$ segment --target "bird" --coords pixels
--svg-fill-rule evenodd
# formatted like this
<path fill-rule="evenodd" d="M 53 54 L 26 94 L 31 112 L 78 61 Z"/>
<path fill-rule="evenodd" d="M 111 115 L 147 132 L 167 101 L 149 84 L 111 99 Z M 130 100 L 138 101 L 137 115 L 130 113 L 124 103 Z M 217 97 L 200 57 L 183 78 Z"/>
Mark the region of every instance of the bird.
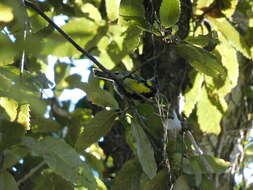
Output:
<path fill-rule="evenodd" d="M 114 78 L 106 73 L 95 68 L 93 68 L 93 70 L 94 76 L 105 80 L 113 82 L 114 88 L 116 92 L 122 99 L 126 96 L 130 98 L 137 99 L 150 98 L 154 96 L 155 96 L 156 92 L 157 92 L 154 78 L 153 78 L 146 80 L 139 75 L 127 72 L 113 72 Z"/>

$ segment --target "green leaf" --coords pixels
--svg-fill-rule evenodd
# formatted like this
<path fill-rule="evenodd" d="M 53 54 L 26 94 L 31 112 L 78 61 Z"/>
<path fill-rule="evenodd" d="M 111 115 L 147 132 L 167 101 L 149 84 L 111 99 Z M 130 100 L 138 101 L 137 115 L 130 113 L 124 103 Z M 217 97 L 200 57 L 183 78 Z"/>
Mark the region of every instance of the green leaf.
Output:
<path fill-rule="evenodd" d="M 31 74 L 28 72 L 24 72 L 24 76 L 22 82 L 20 80 L 19 70 L 17 67 L 9 66 L 5 66 L 0 68 L 0 79 L 3 79 L 3 86 L 0 87 L 0 96 L 7 97 L 14 100 L 20 105 L 26 104 L 30 104 L 31 108 L 32 111 L 38 114 L 43 114 L 46 108 L 45 102 L 40 98 L 41 94 L 39 90 L 40 88 L 42 88 L 37 86 L 38 81 L 34 81 Z M 10 111 L 12 112 L 12 116 L 10 117 L 13 117 L 15 110 Z"/>
<path fill-rule="evenodd" d="M 220 43 L 220 44 L 216 46 L 216 50 L 217 50 L 221 58 L 222 65 L 227 69 L 227 76 L 222 87 L 219 87 L 218 92 L 219 96 L 223 97 L 224 99 L 226 95 L 231 92 L 232 89 L 237 85 L 239 76 L 239 63 L 236 50 L 226 43 Z"/>
<path fill-rule="evenodd" d="M 215 0 L 198 0 L 197 3 L 196 7 L 199 9 L 206 8 L 210 6 L 214 1 Z"/>
<path fill-rule="evenodd" d="M 121 0 L 120 5 L 120 16 L 129 16 L 144 17 L 145 13 L 144 7 L 142 3 L 142 0 Z"/>
<path fill-rule="evenodd" d="M 163 169 L 164 170 L 159 171 L 155 177 L 149 181 L 145 183 L 143 190 L 167 190 L 169 189 L 167 181 L 168 177 L 169 177 L 168 174 L 167 170 Z"/>
<path fill-rule="evenodd" d="M 178 22 L 180 15 L 181 9 L 180 5 L 180 1 L 178 0 L 162 0 L 162 2 L 160 8 L 160 18 L 161 24 L 165 27 L 170 27 Z"/>
<path fill-rule="evenodd" d="M 101 138 L 101 137 L 106 135 L 111 129 L 113 125 L 113 123 L 117 115 L 115 111 L 110 111 L 104 110 L 97 113 L 94 118 L 91 119 L 89 123 L 85 126 L 84 131 L 77 140 L 76 145 L 75 145 L 78 150 L 83 150 L 89 146 L 93 143 L 94 143 Z"/>
<path fill-rule="evenodd" d="M 3 169 L 5 169 L 9 168 L 14 165 L 21 159 L 25 157 L 25 156 L 28 152 L 26 148 L 19 146 L 13 146 L 12 148 L 8 149 L 7 148 L 4 152 L 4 158 Z"/>
<path fill-rule="evenodd" d="M 98 29 L 98 24 L 94 22 L 89 19 L 82 17 L 83 18 L 78 18 L 70 20 L 67 24 L 65 24 L 62 28 L 76 43 L 83 47 L 88 42 L 93 38 L 96 33 Z M 61 34 L 54 32 L 56 33 L 51 34 L 48 38 L 44 39 L 43 43 L 44 47 L 42 54 L 48 55 L 49 54 L 60 57 L 67 56 L 78 56 L 82 54 L 73 46 L 73 45 L 63 38 Z"/>
<path fill-rule="evenodd" d="M 203 176 L 203 178 L 200 185 L 200 189 L 211 190 L 217 190 L 217 188 L 215 186 L 215 182 L 213 180 L 209 179 L 208 178 L 207 176 Z"/>
<path fill-rule="evenodd" d="M 84 155 L 86 160 L 87 160 L 87 163 L 90 163 L 88 164 L 100 174 L 98 175 L 102 177 L 103 175 L 102 173 L 104 169 L 104 164 L 102 159 L 99 159 L 95 156 L 89 153 L 85 152 L 82 154 Z"/>
<path fill-rule="evenodd" d="M 224 38 L 224 40 L 232 46 L 238 51 L 242 53 L 245 57 L 250 58 L 250 50 L 245 40 L 239 33 L 229 22 L 226 18 L 217 18 L 207 17 L 208 19 L 217 31 L 221 33 Z"/>
<path fill-rule="evenodd" d="M 0 104 L 5 110 L 8 114 L 10 118 L 10 121 L 15 121 L 13 120 L 17 119 L 17 122 L 26 127 L 27 130 L 31 129 L 30 128 L 30 108 L 28 104 L 24 105 L 20 105 L 19 107 L 18 103 L 15 100 L 4 97 L 0 97 Z"/>
<path fill-rule="evenodd" d="M 142 32 L 141 29 L 140 29 L 135 26 L 132 26 L 128 27 L 128 28 L 125 33 L 125 37 L 123 43 L 123 51 L 132 52 L 136 50 L 137 49 L 140 42 L 140 36 Z"/>
<path fill-rule="evenodd" d="M 35 183 L 35 188 L 34 186 L 33 190 L 44 190 L 45 188 L 45 183 L 46 185 L 47 190 L 54 190 L 58 189 L 65 190 L 75 190 L 74 185 L 67 181 L 63 178 L 60 176 L 53 173 L 52 170 L 48 169 L 46 169 L 41 172 L 41 175 L 33 177 L 36 179 L 32 181 Z"/>
<path fill-rule="evenodd" d="M 8 121 L 6 120 L 2 120 L 0 124 L 0 131 L 2 134 L 0 140 L 0 151 L 5 150 L 3 149 L 10 148 L 12 145 L 16 145 L 20 143 L 21 139 L 25 133 L 25 128 L 21 125 L 17 123 Z"/>
<path fill-rule="evenodd" d="M 144 129 L 147 130 L 153 136 L 158 139 L 161 139 L 163 134 L 163 127 L 161 122 L 161 118 L 156 114 L 156 111 L 152 105 L 148 104 L 140 104 L 137 106 L 138 112 L 142 117 L 143 121 L 147 127 Z"/>
<path fill-rule="evenodd" d="M 182 176 L 178 177 L 174 185 L 173 190 L 191 190 L 190 186 L 189 186 L 187 181 L 186 176 L 180 175 Z"/>
<path fill-rule="evenodd" d="M 17 122 L 26 127 L 26 130 L 30 130 L 30 105 L 28 104 L 24 104 L 26 105 L 21 105 L 18 111 L 19 111 L 18 114 L 18 118 Z"/>
<path fill-rule="evenodd" d="M 142 28 L 148 28 L 148 25 L 146 20 L 145 19 L 145 10 L 143 5 L 142 0 L 121 0 L 120 5 L 119 13 L 120 17 L 119 18 L 119 22 L 120 24 L 129 26 L 130 25 L 136 25 L 141 27 Z"/>
<path fill-rule="evenodd" d="M 31 129 L 33 133 L 44 133 L 55 132 L 61 129 L 61 127 L 59 123 L 54 120 L 44 118 L 40 117 L 35 117 L 37 118 L 33 118 L 31 122 Z"/>
<path fill-rule="evenodd" d="M 237 51 L 232 47 L 230 45 L 223 41 L 223 42 L 216 46 L 215 52 L 217 55 L 217 57 L 220 57 L 222 65 L 226 68 L 227 72 L 227 75 L 224 81 L 214 80 L 208 77 L 205 77 L 205 81 L 208 87 L 215 90 L 213 90 L 213 94 L 215 94 L 215 96 L 213 96 L 211 100 L 218 100 L 218 102 L 217 106 L 219 106 L 219 109 L 223 111 L 223 112 L 227 111 L 228 107 L 228 104 L 226 100 L 227 95 L 231 92 L 233 88 L 237 85 L 239 76 L 239 61 L 237 57 Z"/>
<path fill-rule="evenodd" d="M 14 57 L 16 56 L 17 52 L 17 51 L 14 45 L 11 41 L 8 36 L 1 33 L 0 34 L 0 45 L 1 43 L 0 50 L 1 54 L 0 59 L 0 66 L 7 65 L 12 63 Z"/>
<path fill-rule="evenodd" d="M 13 20 L 14 16 L 13 14 L 12 9 L 11 7 L 6 5 L 2 3 L 0 3 L 0 22 L 9 22 Z"/>
<path fill-rule="evenodd" d="M 221 8 L 221 12 L 227 17 L 231 17 L 234 13 L 236 9 L 238 2 L 238 0 L 221 0 L 217 2 L 217 3 L 219 7 L 220 10 Z"/>
<path fill-rule="evenodd" d="M 106 6 L 107 17 L 112 21 L 118 19 L 119 15 L 119 12 L 120 0 L 105 0 Z"/>
<path fill-rule="evenodd" d="M 57 174 L 61 176 L 65 179 L 77 185 L 81 185 L 90 189 L 95 190 L 96 186 L 96 182 L 90 168 L 86 163 L 82 162 L 78 153 L 69 145 L 63 140 L 58 138 L 47 136 L 41 141 L 37 141 L 30 137 L 24 137 L 22 142 L 24 146 L 28 147 L 30 149 L 44 158 L 45 161 L 52 170 Z"/>
<path fill-rule="evenodd" d="M 207 174 L 211 172 L 212 173 L 218 174 L 223 173 L 229 168 L 230 164 L 230 162 L 223 160 L 223 159 L 208 155 L 202 155 L 198 156 L 193 156 L 189 158 L 189 162 L 187 163 L 186 161 L 184 169 L 187 168 L 187 170 L 183 170 L 188 174 Z M 211 168 L 212 168 L 212 172 L 206 168 L 205 163 L 204 165 L 203 160 L 204 158 L 208 163 Z M 202 156 L 203 158 L 202 160 L 201 158 Z"/>
<path fill-rule="evenodd" d="M 187 117 L 191 114 L 197 102 L 199 101 L 201 92 L 202 86 L 204 79 L 203 75 L 201 73 L 197 73 L 197 74 L 194 81 L 193 86 L 191 89 L 184 94 L 185 99 L 184 112 Z"/>
<path fill-rule="evenodd" d="M 189 36 L 185 39 L 186 41 L 187 42 L 194 45 L 202 47 L 202 48 L 208 45 L 211 40 L 213 40 L 210 36 L 209 34 L 205 35 L 191 36 Z"/>
<path fill-rule="evenodd" d="M 18 190 L 18 187 L 16 182 L 14 178 L 9 172 L 5 171 L 0 171 L 0 189 L 3 190 Z"/>
<path fill-rule="evenodd" d="M 9 116 L 10 117 L 10 121 L 14 121 L 15 120 L 17 116 L 17 112 L 18 104 L 15 100 L 7 98 L 8 97 L 0 97 L 0 103 L 1 107 L 3 107 Z"/>
<path fill-rule="evenodd" d="M 135 138 L 137 146 L 137 155 L 140 162 L 143 170 L 147 176 L 151 179 L 156 175 L 157 167 L 154 155 L 154 151 L 152 146 L 149 140 L 141 126 L 136 122 L 138 121 L 133 120 L 132 123 L 132 133 Z"/>
<path fill-rule="evenodd" d="M 88 13 L 89 18 L 94 19 L 92 20 L 96 21 L 96 23 L 101 24 L 103 23 L 99 10 L 93 5 L 90 3 L 85 3 L 81 8 L 81 9 L 84 13 Z"/>
<path fill-rule="evenodd" d="M 134 159 L 130 160 L 125 163 L 117 174 L 115 178 L 115 181 L 111 189 L 114 190 L 122 190 L 122 188 L 126 189 L 127 190 L 139 190 L 140 176 L 141 178 L 142 171 L 141 167 L 137 159 Z"/>
<path fill-rule="evenodd" d="M 176 47 L 177 53 L 184 58 L 190 62 L 190 63 L 196 70 L 201 72 L 209 76 L 216 78 L 220 78 L 224 79 L 226 75 L 226 71 L 217 58 L 212 54 L 204 49 L 188 44 L 177 44 Z"/>
<path fill-rule="evenodd" d="M 48 24 L 46 20 L 45 22 L 45 18 L 44 20 L 39 14 L 34 14 L 34 13 L 29 17 L 29 21 L 33 30 L 33 33 L 42 32 L 39 30 L 43 30 L 43 28 L 47 27 Z M 50 19 L 52 16 L 52 12 L 44 12 L 44 14 L 46 14 Z M 45 32 L 42 34 L 44 35 L 47 33 Z"/>
<path fill-rule="evenodd" d="M 230 162 L 223 160 L 225 159 L 218 158 L 213 156 L 205 155 L 205 158 L 208 162 L 212 168 L 215 173 L 223 173 L 229 168 L 230 164 Z"/>
<path fill-rule="evenodd" d="M 81 85 L 81 89 L 85 91 L 89 100 L 94 104 L 104 107 L 110 107 L 116 109 L 118 109 L 119 106 L 118 103 L 111 93 L 107 92 L 109 91 L 104 90 L 97 86 L 92 85 L 92 83 L 84 83 Z"/>
<path fill-rule="evenodd" d="M 212 104 L 212 103 L 209 99 L 207 92 L 205 88 L 202 88 L 202 90 L 200 94 L 200 98 L 201 97 L 197 105 L 197 110 L 198 122 L 200 126 L 200 130 L 205 133 L 208 133 L 219 134 L 221 129 L 220 126 L 220 122 L 222 118 L 222 114 L 221 113 L 216 106 Z"/>

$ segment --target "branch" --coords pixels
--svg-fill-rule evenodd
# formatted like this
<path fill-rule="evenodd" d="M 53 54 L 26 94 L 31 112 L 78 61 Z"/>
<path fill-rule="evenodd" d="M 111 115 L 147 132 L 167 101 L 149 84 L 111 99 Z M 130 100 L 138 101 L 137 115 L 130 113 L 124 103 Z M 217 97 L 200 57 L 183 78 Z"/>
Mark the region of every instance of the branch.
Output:
<path fill-rule="evenodd" d="M 32 8 L 35 11 L 42 17 L 50 24 L 68 41 L 79 51 L 84 55 L 87 57 L 97 66 L 104 72 L 110 76 L 115 77 L 112 73 L 103 66 L 96 58 L 91 55 L 85 50 L 81 47 L 67 34 L 58 26 L 41 10 L 34 4 L 31 2 L 27 0 L 24 0 L 25 6 Z"/>
<path fill-rule="evenodd" d="M 114 80 L 117 84 L 118 85 L 123 89 L 126 89 L 122 86 L 125 86 L 130 89 L 132 88 L 127 85 L 123 84 L 122 80 L 121 80 L 112 72 L 111 72 L 104 67 L 97 59 L 88 53 L 88 51 L 87 51 L 81 47 L 67 34 L 58 26 L 40 9 L 34 4 L 31 2 L 27 0 L 24 0 L 25 6 L 32 8 L 34 10 L 42 17 L 51 25 L 68 41 L 79 51 L 84 55 L 87 57 L 100 69 L 108 76 Z M 137 92 L 136 93 L 137 95 L 146 101 L 150 102 L 147 98 Z"/>
<path fill-rule="evenodd" d="M 43 166 L 45 166 L 43 165 L 47 163 L 44 161 L 42 161 L 42 162 L 30 170 L 29 173 L 27 173 L 24 177 L 17 181 L 17 185 L 19 186 L 20 185 L 25 181 L 28 179 L 34 174 Z"/>
<path fill-rule="evenodd" d="M 24 0 L 25 6 L 32 8 L 34 10 L 50 24 L 68 41 L 79 51 L 84 55 L 90 59 L 93 63 L 107 75 L 115 81 L 120 87 L 124 89 L 123 84 L 123 82 L 119 79 L 117 77 L 113 72 L 111 72 L 104 67 L 97 59 L 88 53 L 88 51 L 87 51 L 81 47 L 67 34 L 58 26 L 41 10 L 34 4 L 31 2 L 27 0 Z M 147 101 L 149 101 L 145 97 L 138 93 L 136 93 L 138 96 Z M 129 88 L 128 85 L 127 88 Z"/>

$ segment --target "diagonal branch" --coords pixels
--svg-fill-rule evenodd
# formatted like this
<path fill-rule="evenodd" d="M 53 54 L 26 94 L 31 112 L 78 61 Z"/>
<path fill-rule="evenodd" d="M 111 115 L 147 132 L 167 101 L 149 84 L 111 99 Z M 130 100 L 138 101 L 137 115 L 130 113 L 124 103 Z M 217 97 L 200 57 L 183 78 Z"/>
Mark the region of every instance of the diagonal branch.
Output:
<path fill-rule="evenodd" d="M 87 57 L 97 66 L 104 72 L 110 76 L 114 77 L 112 73 L 108 70 L 94 57 L 88 53 L 89 52 L 85 50 L 81 47 L 67 34 L 58 26 L 40 9 L 34 4 L 31 2 L 27 0 L 24 0 L 25 6 L 32 8 L 34 10 L 50 24 L 68 41 L 79 51 L 84 55 Z"/>
<path fill-rule="evenodd" d="M 25 6 L 32 8 L 34 10 L 50 24 L 68 41 L 79 51 L 84 55 L 87 57 L 100 69 L 108 76 L 114 80 L 117 84 L 118 85 L 120 86 L 123 90 L 125 85 L 128 89 L 129 88 L 131 87 L 126 86 L 126 84 L 123 84 L 122 80 L 121 80 L 112 72 L 111 72 L 102 65 L 95 57 L 91 55 L 84 49 L 79 45 L 67 34 L 58 26 L 40 9 L 34 4 L 31 2 L 27 0 L 24 0 Z M 137 92 L 136 93 L 137 95 L 143 99 L 147 101 L 149 100 Z"/>

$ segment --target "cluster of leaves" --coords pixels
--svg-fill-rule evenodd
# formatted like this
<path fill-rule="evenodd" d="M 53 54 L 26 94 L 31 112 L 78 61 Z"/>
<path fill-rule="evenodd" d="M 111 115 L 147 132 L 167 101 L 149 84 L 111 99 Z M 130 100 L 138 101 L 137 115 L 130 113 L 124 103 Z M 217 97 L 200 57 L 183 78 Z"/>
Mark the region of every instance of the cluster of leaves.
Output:
<path fill-rule="evenodd" d="M 43 89 L 52 88 L 52 83 L 44 76 L 48 65 L 48 56 L 67 57 L 72 60 L 84 57 L 70 42 L 66 40 L 34 10 L 27 7 L 19 0 L 2 0 L 0 4 L 0 112 L 0 189 L 46 189 L 104 189 L 134 189 L 138 190 L 157 189 L 168 189 L 174 185 L 173 189 L 215 189 L 215 185 L 219 187 L 219 183 L 213 183 L 211 178 L 225 173 L 234 160 L 218 154 L 216 150 L 209 150 L 208 154 L 200 154 L 191 138 L 182 143 L 183 135 L 177 134 L 176 139 L 171 136 L 166 142 L 163 134 L 167 133 L 166 120 L 159 112 L 156 104 L 139 102 L 132 105 L 120 100 L 109 85 L 91 76 L 87 82 L 82 82 L 79 75 L 70 73 L 71 65 L 59 60 L 54 64 L 54 97 L 45 97 Z M 60 1 L 48 0 L 41 2 L 33 0 L 32 3 L 38 7 L 50 18 L 61 15 L 66 16 L 66 22 L 61 28 L 77 43 L 96 57 L 103 66 L 109 70 L 132 71 L 143 66 L 139 58 L 144 56 L 143 48 L 148 42 L 144 40 L 146 36 L 151 35 L 157 40 L 173 48 L 175 55 L 184 59 L 191 65 L 189 88 L 183 93 L 185 105 L 182 112 L 194 125 L 194 135 L 203 144 L 211 141 L 212 146 L 220 148 L 221 130 L 236 129 L 225 124 L 233 116 L 234 125 L 238 124 L 240 116 L 236 114 L 241 103 L 245 103 L 246 99 L 252 100 L 252 89 L 246 87 L 245 92 L 240 92 L 252 78 L 252 72 L 247 79 L 240 77 L 253 57 L 252 28 L 253 3 L 249 0 L 197 0 L 194 4 L 190 3 L 194 11 L 189 22 L 190 30 L 187 38 L 183 39 L 178 35 L 179 21 L 185 13 L 183 9 L 187 0 L 165 0 L 153 2 L 152 6 L 141 0 L 78 0 Z M 69 102 L 57 102 L 63 89 L 79 88 L 87 94 L 73 112 L 69 112 Z M 106 142 L 106 136 L 115 129 L 123 129 L 123 134 L 113 137 L 117 139 L 120 135 L 129 150 L 130 154 L 116 142 L 108 152 L 98 141 Z M 246 161 L 250 163 L 252 159 L 252 146 L 248 146 Z M 115 152 L 121 152 L 122 163 L 116 163 Z M 246 123 L 253 118 L 249 108 L 247 119 L 242 121 Z M 233 103 L 228 102 L 229 95 L 232 95 Z M 147 15 L 153 16 L 151 22 Z M 169 124 L 174 125 L 171 118 Z M 108 171 L 118 165 L 115 170 Z M 206 141 L 205 136 L 211 137 Z M 164 107 L 169 105 L 158 105 Z"/>

